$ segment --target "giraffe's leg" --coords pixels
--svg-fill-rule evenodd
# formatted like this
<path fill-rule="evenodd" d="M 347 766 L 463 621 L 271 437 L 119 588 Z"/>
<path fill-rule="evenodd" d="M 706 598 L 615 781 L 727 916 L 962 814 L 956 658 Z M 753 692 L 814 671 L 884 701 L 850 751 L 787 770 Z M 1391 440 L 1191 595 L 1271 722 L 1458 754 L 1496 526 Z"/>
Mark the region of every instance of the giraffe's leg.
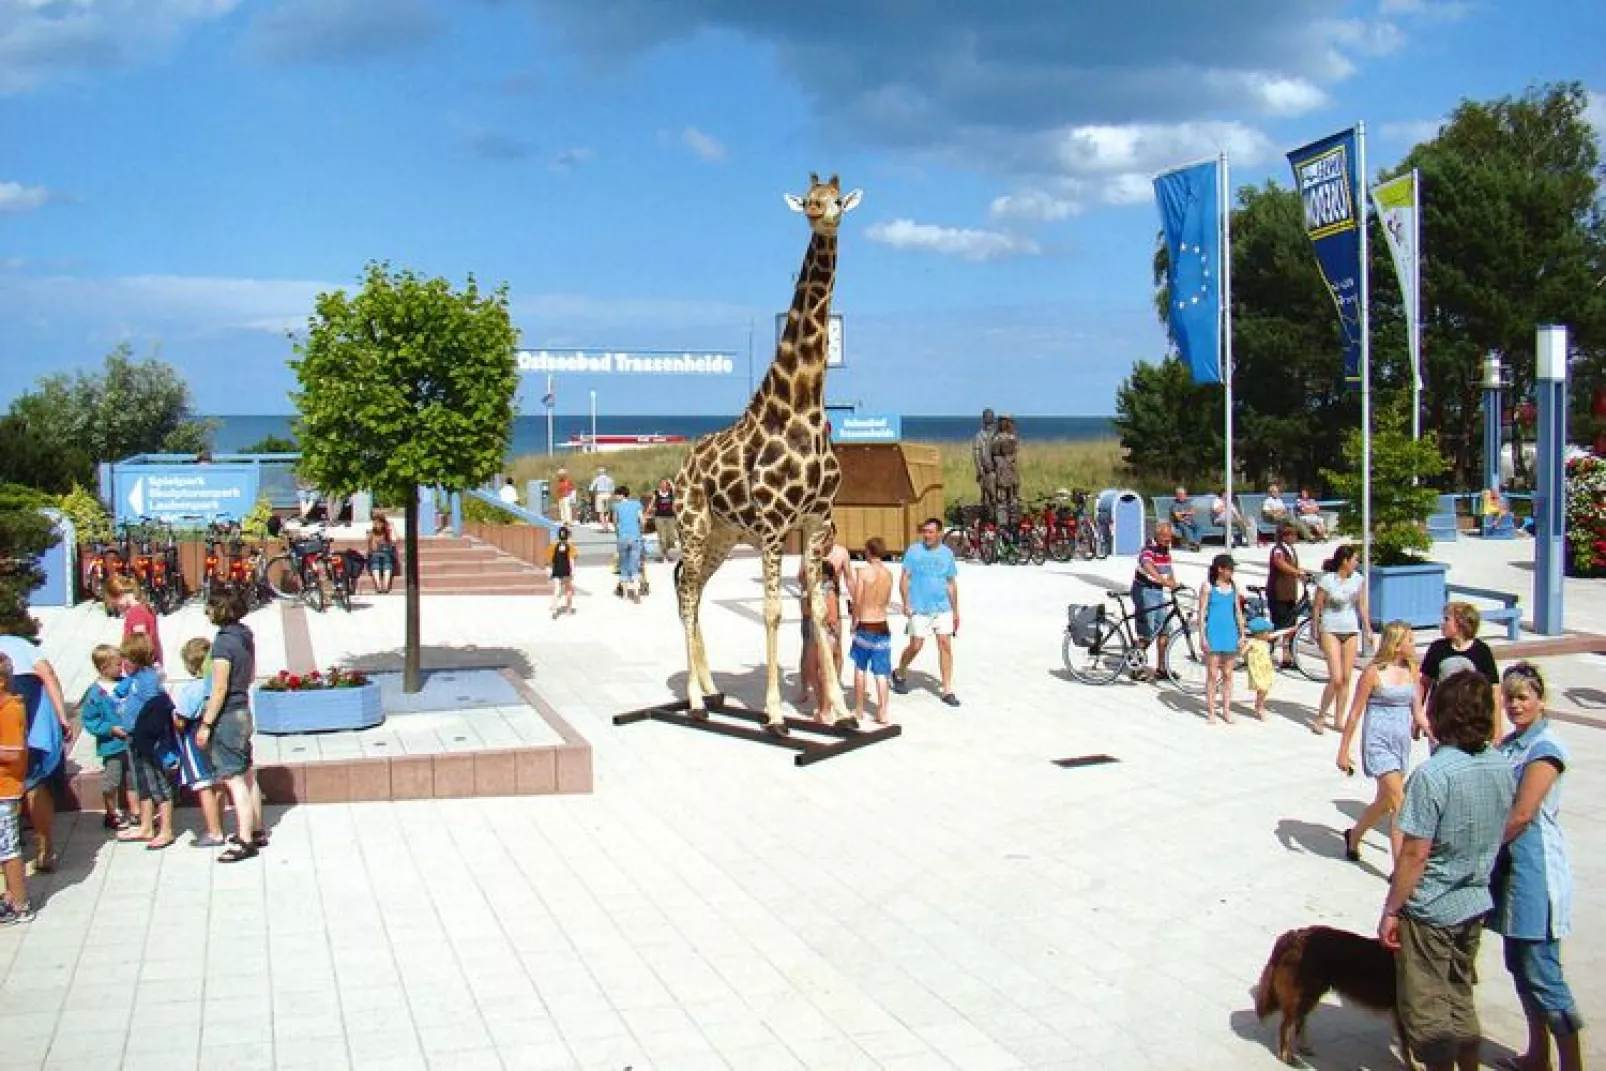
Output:
<path fill-rule="evenodd" d="M 700 672 L 699 659 L 698 613 L 704 578 L 701 573 L 703 547 L 701 540 L 688 540 L 683 546 L 682 560 L 677 564 L 675 575 L 678 607 L 682 622 L 687 659 L 687 676 L 686 687 L 689 717 L 700 720 L 707 718 L 705 695 L 710 689 L 705 688 L 706 670 Z"/>
<path fill-rule="evenodd" d="M 808 597 L 807 604 L 814 635 L 820 639 L 815 645 L 819 653 L 819 672 L 821 679 L 816 684 L 830 704 L 832 722 L 839 727 L 856 727 L 857 723 L 845 704 L 840 685 L 839 646 L 829 641 L 825 630 L 826 614 L 822 589 L 822 525 L 820 519 L 808 518 L 802 523 L 802 543 L 804 550 L 804 582 Z"/>
<path fill-rule="evenodd" d="M 762 551 L 762 558 L 764 593 L 764 617 L 766 629 L 766 689 L 765 698 L 766 730 L 783 736 L 788 732 L 784 719 L 779 681 L 778 644 L 778 632 L 782 611 L 780 584 L 780 569 L 783 545 L 778 541 L 766 541 Z"/>
<path fill-rule="evenodd" d="M 713 574 L 723 562 L 736 542 L 735 536 L 716 527 L 702 543 L 701 575 L 697 588 L 699 595 Z M 690 672 L 696 674 L 701 691 L 705 695 L 717 692 L 713 683 L 700 622 L 700 601 L 693 606 L 691 630 L 691 661 Z"/>

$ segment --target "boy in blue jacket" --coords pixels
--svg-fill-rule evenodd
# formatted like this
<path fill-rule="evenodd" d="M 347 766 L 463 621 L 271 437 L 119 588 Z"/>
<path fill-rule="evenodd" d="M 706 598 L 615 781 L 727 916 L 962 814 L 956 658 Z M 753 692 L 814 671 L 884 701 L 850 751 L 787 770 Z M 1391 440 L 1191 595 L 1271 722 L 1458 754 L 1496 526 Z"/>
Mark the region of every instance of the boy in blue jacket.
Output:
<path fill-rule="evenodd" d="M 137 633 L 124 640 L 121 651 L 123 657 L 133 668 L 132 674 L 120 684 L 122 724 L 129 736 L 134 780 L 139 802 L 139 824 L 137 829 L 125 829 L 116 836 L 119 841 L 145 843 L 146 849 L 152 851 L 163 850 L 174 842 L 174 800 L 176 789 L 167 763 L 176 757 L 171 755 L 173 702 L 162 686 L 154 664 L 155 651 L 149 635 Z"/>
<path fill-rule="evenodd" d="M 123 829 L 132 823 L 133 799 L 130 760 L 128 753 L 128 733 L 123 724 L 116 689 L 121 677 L 122 657 L 117 647 L 103 644 L 93 648 L 91 658 L 99 677 L 85 692 L 79 704 L 84 729 L 95 737 L 97 755 L 102 763 L 101 783 L 105 815 L 103 821 L 104 828 L 114 831 Z"/>

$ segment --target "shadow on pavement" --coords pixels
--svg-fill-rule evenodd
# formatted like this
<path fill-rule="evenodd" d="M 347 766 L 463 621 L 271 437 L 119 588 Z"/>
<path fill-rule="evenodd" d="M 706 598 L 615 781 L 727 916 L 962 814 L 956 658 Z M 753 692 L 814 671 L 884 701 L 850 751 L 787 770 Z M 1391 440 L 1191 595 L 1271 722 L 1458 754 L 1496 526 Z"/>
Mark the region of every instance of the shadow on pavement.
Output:
<path fill-rule="evenodd" d="M 420 649 L 420 663 L 425 671 L 451 669 L 512 669 L 522 680 L 534 676 L 534 669 L 527 655 L 520 649 L 508 647 L 449 646 L 425 645 Z M 397 648 L 389 650 L 359 654 L 343 660 L 349 667 L 367 672 L 399 672 L 404 668 L 405 648 Z"/>
<path fill-rule="evenodd" d="M 1294 1066 L 1326 1071 L 1397 1071 L 1402 1065 L 1394 1050 L 1394 1029 L 1388 1017 L 1349 1005 L 1324 1002 L 1316 1007 L 1307 1020 L 1305 1050 L 1296 1053 Z M 1258 1020 L 1252 1007 L 1232 1012 L 1229 1021 L 1231 1028 L 1239 1037 L 1265 1046 L 1274 1053 L 1281 1016 L 1276 1010 L 1263 1022 Z"/>

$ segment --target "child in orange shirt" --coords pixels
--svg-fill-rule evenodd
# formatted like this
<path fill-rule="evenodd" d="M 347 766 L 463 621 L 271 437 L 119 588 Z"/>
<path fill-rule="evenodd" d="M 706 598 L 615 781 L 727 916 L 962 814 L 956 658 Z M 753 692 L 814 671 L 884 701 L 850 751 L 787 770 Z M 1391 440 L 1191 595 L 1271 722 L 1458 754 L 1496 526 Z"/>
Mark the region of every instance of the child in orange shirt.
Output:
<path fill-rule="evenodd" d="M 21 855 L 20 828 L 20 808 L 28 762 L 26 739 L 26 714 L 21 697 L 12 691 L 14 665 L 8 656 L 0 653 L 0 871 L 3 875 L 5 898 L 0 903 L 0 927 L 30 922 L 34 917 L 27 898 L 24 867 Z"/>

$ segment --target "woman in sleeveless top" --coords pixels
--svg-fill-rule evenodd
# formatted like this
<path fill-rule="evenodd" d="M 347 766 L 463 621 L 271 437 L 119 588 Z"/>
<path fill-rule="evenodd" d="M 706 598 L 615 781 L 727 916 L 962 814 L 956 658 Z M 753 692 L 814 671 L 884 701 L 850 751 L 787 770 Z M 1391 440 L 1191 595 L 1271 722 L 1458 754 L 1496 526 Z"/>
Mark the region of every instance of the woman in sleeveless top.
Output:
<path fill-rule="evenodd" d="M 1352 861 L 1360 860 L 1360 847 L 1366 831 L 1385 818 L 1396 814 L 1403 798 L 1404 782 L 1414 736 L 1429 732 L 1425 709 L 1416 687 L 1417 674 L 1411 625 L 1403 621 L 1393 621 L 1385 626 L 1377 655 L 1360 677 L 1338 749 L 1337 766 L 1348 775 L 1354 773 L 1352 746 L 1359 725 L 1363 773 L 1376 781 L 1375 797 L 1345 836 L 1345 855 Z M 1391 823 L 1389 833 L 1392 857 L 1398 859 L 1403 837 Z"/>
<path fill-rule="evenodd" d="M 1236 564 L 1229 554 L 1217 555 L 1209 567 L 1207 581 L 1200 590 L 1199 603 L 1203 617 L 1202 633 L 1206 665 L 1207 724 L 1216 722 L 1217 697 L 1219 692 L 1221 719 L 1230 724 L 1233 674 L 1245 630 L 1241 606 L 1233 577 Z"/>
<path fill-rule="evenodd" d="M 577 556 L 569 528 L 565 526 L 559 528 L 556 542 L 549 549 L 549 564 L 550 576 L 554 583 L 553 598 L 551 606 L 551 615 L 555 620 L 561 612 L 573 613 L 573 575 L 574 561 Z"/>
<path fill-rule="evenodd" d="M 1317 584 L 1312 607 L 1313 629 L 1327 664 L 1329 679 L 1322 693 L 1316 716 L 1310 727 L 1319 736 L 1324 730 L 1330 708 L 1337 728 L 1342 731 L 1345 713 L 1349 706 L 1351 681 L 1360 650 L 1371 646 L 1372 638 L 1365 577 L 1357 571 L 1359 561 L 1355 547 L 1345 544 L 1336 548 L 1331 558 L 1323 564 L 1323 574 Z"/>

